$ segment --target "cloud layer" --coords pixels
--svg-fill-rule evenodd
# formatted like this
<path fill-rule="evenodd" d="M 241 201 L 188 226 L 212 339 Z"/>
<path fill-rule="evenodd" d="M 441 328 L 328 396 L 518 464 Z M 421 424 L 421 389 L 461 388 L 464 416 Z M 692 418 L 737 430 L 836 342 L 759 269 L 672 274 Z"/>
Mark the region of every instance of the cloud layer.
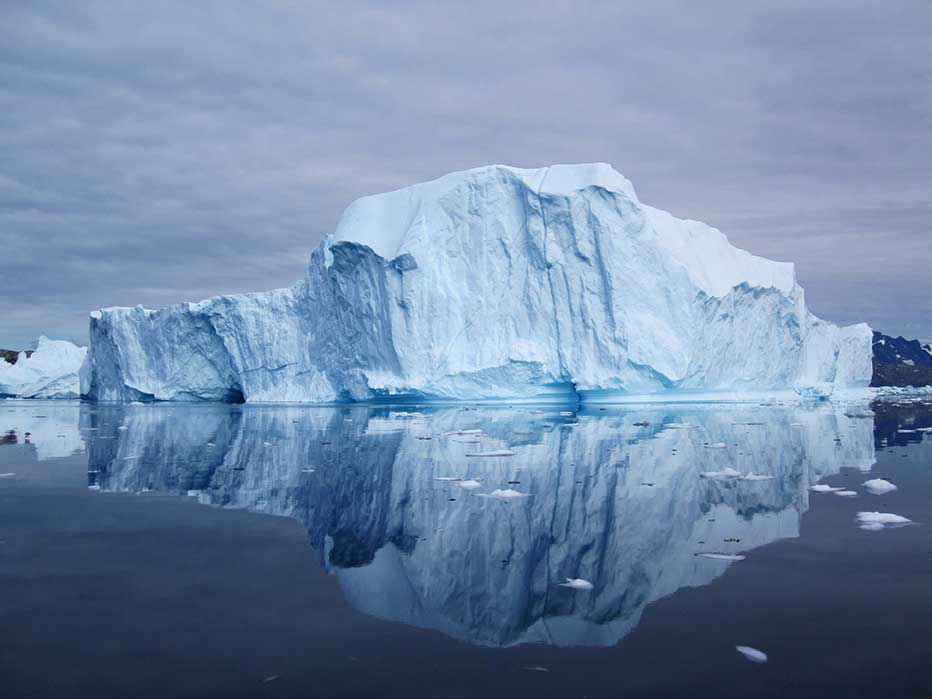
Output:
<path fill-rule="evenodd" d="M 632 180 L 644 202 L 718 226 L 738 245 L 768 257 L 794 261 L 814 312 L 837 322 L 867 321 L 881 330 L 913 337 L 932 337 L 932 223 L 932 5 L 926 2 L 879 3 L 842 2 L 724 3 L 716 10 L 693 3 L 347 3 L 2 3 L 0 13 L 0 346 L 28 347 L 39 333 L 86 342 L 87 311 L 109 305 L 159 306 L 218 294 L 286 286 L 299 278 L 311 249 L 353 198 L 495 161 L 530 167 L 559 162 L 608 161 Z"/>

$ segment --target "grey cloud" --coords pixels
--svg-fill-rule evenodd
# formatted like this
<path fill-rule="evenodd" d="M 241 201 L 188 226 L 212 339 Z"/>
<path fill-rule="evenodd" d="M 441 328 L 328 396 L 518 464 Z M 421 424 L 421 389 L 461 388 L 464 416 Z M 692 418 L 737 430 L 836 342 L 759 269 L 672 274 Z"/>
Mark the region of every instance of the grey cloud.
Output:
<path fill-rule="evenodd" d="M 240 3 L 0 3 L 0 346 L 27 346 L 40 332 L 85 341 L 87 311 L 110 304 L 158 306 L 217 294 L 287 286 L 301 275 L 308 253 L 353 198 L 493 161 L 529 166 L 558 162 L 607 161 L 631 178 L 643 200 L 681 216 L 705 220 L 754 253 L 794 261 L 814 312 L 842 323 L 864 320 L 885 331 L 932 338 L 928 311 L 932 164 L 932 6 L 925 2 L 653 3 Z"/>

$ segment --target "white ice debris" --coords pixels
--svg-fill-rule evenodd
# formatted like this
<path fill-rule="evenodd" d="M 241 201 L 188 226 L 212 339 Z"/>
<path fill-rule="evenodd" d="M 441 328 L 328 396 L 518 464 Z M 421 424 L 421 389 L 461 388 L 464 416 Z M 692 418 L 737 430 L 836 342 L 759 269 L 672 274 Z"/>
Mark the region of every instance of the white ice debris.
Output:
<path fill-rule="evenodd" d="M 68 342 L 51 340 L 43 336 L 38 339 L 37 349 L 28 358 L 25 352 L 20 353 L 14 365 L 0 359 L 0 394 L 24 398 L 75 399 L 80 397 L 79 373 L 88 349 Z"/>
<path fill-rule="evenodd" d="M 490 451 L 467 453 L 465 457 L 507 457 L 514 456 L 515 452 L 511 450 L 500 450 L 496 451 Z"/>
<path fill-rule="evenodd" d="M 740 476 L 739 480 L 748 481 L 761 481 L 772 480 L 774 477 L 770 475 L 758 474 L 753 473 L 755 472 L 750 472 L 746 474 L 741 476 Z"/>
<path fill-rule="evenodd" d="M 893 528 L 912 523 L 910 519 L 892 513 L 870 512 L 857 512 L 856 520 L 862 529 L 873 531 L 877 531 L 886 528 Z"/>
<path fill-rule="evenodd" d="M 810 487 L 810 491 L 818 493 L 836 493 L 845 490 L 844 488 L 840 487 L 833 487 L 826 484 L 817 484 Z"/>
<path fill-rule="evenodd" d="M 14 472 L 6 472 L 4 473 L 0 473 L 0 478 L 7 478 L 12 477 L 16 475 Z"/>
<path fill-rule="evenodd" d="M 848 497 L 856 497 L 858 492 L 850 490 L 843 489 L 834 492 L 835 496 Z"/>
<path fill-rule="evenodd" d="M 768 654 L 749 646 L 739 645 L 734 648 L 749 661 L 757 663 L 766 663 L 768 660 Z"/>
<path fill-rule="evenodd" d="M 566 582 L 558 584 L 562 587 L 565 587 L 577 590 L 588 591 L 594 589 L 594 585 L 590 582 L 584 579 L 579 578 L 575 579 L 571 578 L 566 578 Z"/>
<path fill-rule="evenodd" d="M 880 478 L 873 478 L 861 484 L 871 493 L 875 495 L 883 495 L 897 490 L 897 486 L 887 480 Z"/>
<path fill-rule="evenodd" d="M 473 479 L 467 479 L 456 483 L 460 487 L 465 489 L 470 490 L 480 487 L 481 485 L 480 481 Z"/>
<path fill-rule="evenodd" d="M 702 552 L 695 555 L 699 557 L 708 559 L 726 561 L 741 561 L 745 560 L 746 556 L 739 554 L 716 552 Z"/>
<path fill-rule="evenodd" d="M 727 445 L 725 443 L 721 442 L 716 442 L 718 443 L 713 443 L 705 445 L 706 448 L 711 449 L 725 449 Z"/>
<path fill-rule="evenodd" d="M 706 471 L 699 474 L 701 478 L 712 479 L 723 479 L 742 478 L 742 473 L 730 467 L 725 467 L 724 469 L 717 471 Z"/>
<path fill-rule="evenodd" d="M 485 494 L 479 494 L 480 496 L 501 499 L 510 499 L 528 497 L 529 494 L 520 492 L 512 489 L 494 489 L 491 493 Z"/>
<path fill-rule="evenodd" d="M 792 264 L 769 261 L 734 247 L 720 231 L 699 222 L 679 219 L 640 202 L 631 183 L 605 163 L 522 169 L 498 165 L 449 174 L 436 180 L 354 201 L 335 230 L 314 249 L 305 276 L 292 287 L 268 292 L 219 297 L 153 311 L 141 307 L 95 310 L 90 319 L 91 348 L 81 373 L 83 389 L 91 398 L 116 401 L 217 400 L 326 402 L 398 396 L 469 400 L 490 398 L 568 400 L 585 396 L 639 395 L 684 391 L 728 394 L 778 390 L 806 395 L 810 386 L 822 394 L 835 388 L 866 387 L 871 377 L 871 330 L 865 325 L 837 327 L 809 313 Z"/>

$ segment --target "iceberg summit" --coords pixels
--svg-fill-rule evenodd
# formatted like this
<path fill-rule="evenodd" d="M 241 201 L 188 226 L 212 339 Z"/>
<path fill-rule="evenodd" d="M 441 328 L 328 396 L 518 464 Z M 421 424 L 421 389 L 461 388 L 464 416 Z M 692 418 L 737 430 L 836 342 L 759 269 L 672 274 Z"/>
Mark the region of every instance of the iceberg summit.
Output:
<path fill-rule="evenodd" d="M 163 309 L 109 308 L 90 314 L 90 349 L 81 372 L 81 392 L 91 399 L 111 401 L 175 401 L 324 402 L 417 399 L 464 400 L 611 399 L 680 392 L 726 396 L 784 391 L 823 396 L 844 388 L 867 387 L 871 377 L 872 332 L 866 324 L 838 327 L 809 313 L 792 264 L 769 261 L 732 246 L 721 232 L 700 222 L 679 219 L 641 203 L 629 181 L 605 163 L 525 169 L 496 165 L 455 173 L 401 190 L 358 199 L 347 208 L 335 232 L 323 239 L 311 255 L 305 276 L 292 287 L 262 293 L 222 296 Z"/>

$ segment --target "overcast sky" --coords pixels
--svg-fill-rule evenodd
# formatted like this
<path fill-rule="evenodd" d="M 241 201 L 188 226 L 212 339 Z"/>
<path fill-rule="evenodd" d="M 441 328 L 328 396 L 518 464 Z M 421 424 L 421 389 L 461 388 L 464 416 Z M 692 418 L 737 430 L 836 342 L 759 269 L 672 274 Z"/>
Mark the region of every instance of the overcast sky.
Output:
<path fill-rule="evenodd" d="M 795 262 L 811 310 L 843 324 L 865 320 L 878 329 L 911 337 L 932 338 L 932 1 L 913 2 L 548 3 L 536 2 L 385 3 L 0 2 L 0 347 L 30 347 L 40 333 L 87 343 L 87 313 L 96 307 L 139 304 L 155 307 L 226 293 L 290 286 L 301 274 L 310 252 L 352 199 L 490 162 L 533 166 L 605 160 L 632 180 L 643 202 L 720 227 L 736 245 L 767 257 Z"/>

